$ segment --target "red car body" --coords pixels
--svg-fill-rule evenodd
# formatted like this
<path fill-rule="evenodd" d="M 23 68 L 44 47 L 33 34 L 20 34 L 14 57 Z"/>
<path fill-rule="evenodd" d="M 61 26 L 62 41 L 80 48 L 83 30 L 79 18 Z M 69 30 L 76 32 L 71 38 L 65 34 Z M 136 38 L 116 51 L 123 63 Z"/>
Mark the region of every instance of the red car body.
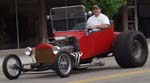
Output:
<path fill-rule="evenodd" d="M 83 57 L 82 55 L 81 60 L 84 60 L 92 58 L 98 55 L 101 56 L 101 54 L 108 53 L 106 52 L 111 52 L 113 48 L 113 43 L 115 42 L 116 38 L 117 37 L 119 33 L 118 32 L 114 32 L 114 25 L 111 26 L 107 29 L 93 33 L 87 35 L 87 31 L 83 30 L 79 30 L 67 31 L 59 31 L 54 33 L 55 38 L 56 37 L 69 36 L 73 36 L 77 38 L 79 42 L 80 50 L 83 54 Z M 53 48 L 52 46 L 48 44 L 43 43 L 41 44 L 35 48 L 37 49 L 35 50 L 40 49 Z"/>

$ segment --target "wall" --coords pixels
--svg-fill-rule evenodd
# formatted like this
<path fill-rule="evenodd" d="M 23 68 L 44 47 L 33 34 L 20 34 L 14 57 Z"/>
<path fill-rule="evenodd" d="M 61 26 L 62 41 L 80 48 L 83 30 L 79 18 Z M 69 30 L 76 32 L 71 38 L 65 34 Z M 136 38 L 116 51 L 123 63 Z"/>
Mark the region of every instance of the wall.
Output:
<path fill-rule="evenodd" d="M 139 30 L 144 33 L 146 37 L 150 37 L 150 24 L 149 26 L 150 22 L 150 10 L 149 12 L 150 8 L 150 0 L 138 0 L 138 12 L 139 26 Z"/>

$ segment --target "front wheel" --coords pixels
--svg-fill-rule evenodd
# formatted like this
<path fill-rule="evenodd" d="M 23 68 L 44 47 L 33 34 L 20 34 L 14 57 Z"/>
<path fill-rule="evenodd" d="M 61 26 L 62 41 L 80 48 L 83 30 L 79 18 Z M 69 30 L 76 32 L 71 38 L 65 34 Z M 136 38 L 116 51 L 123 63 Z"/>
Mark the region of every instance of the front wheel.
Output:
<path fill-rule="evenodd" d="M 70 74 L 72 70 L 72 62 L 70 54 L 67 52 L 62 51 L 57 54 L 57 58 L 54 64 L 54 69 L 59 76 L 63 78 L 66 77 L 68 77 Z"/>
<path fill-rule="evenodd" d="M 18 56 L 14 55 L 9 55 L 5 57 L 2 65 L 3 68 L 3 72 L 6 77 L 11 80 L 16 79 L 21 75 L 21 69 L 20 69 L 22 65 L 22 64 Z"/>

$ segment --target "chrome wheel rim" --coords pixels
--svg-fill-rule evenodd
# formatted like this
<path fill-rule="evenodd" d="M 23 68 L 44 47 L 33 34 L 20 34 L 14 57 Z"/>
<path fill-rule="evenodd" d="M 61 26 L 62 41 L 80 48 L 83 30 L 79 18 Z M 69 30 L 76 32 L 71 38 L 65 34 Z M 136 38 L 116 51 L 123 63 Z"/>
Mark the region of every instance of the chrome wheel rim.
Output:
<path fill-rule="evenodd" d="M 18 61 L 13 58 L 10 58 L 7 63 L 7 69 L 8 73 L 12 76 L 17 76 L 18 75 L 20 70 L 18 68 L 20 65 Z"/>
<path fill-rule="evenodd" d="M 64 74 L 68 74 L 71 70 L 71 60 L 69 56 L 67 55 L 69 54 L 61 54 L 58 60 L 58 67 L 61 73 Z"/>
<path fill-rule="evenodd" d="M 132 47 L 133 45 L 132 49 L 132 53 L 135 57 L 136 59 L 140 59 L 142 55 L 142 51 L 143 51 L 141 42 L 137 40 L 134 40 L 133 44 Z"/>

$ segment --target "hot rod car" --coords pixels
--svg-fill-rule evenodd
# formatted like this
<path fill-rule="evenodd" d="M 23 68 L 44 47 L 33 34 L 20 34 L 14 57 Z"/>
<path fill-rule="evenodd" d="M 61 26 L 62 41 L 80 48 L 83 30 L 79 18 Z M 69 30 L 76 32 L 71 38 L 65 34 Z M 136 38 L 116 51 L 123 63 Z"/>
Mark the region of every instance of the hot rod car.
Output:
<path fill-rule="evenodd" d="M 22 73 L 32 71 L 39 71 L 52 70 L 56 72 L 60 77 L 68 77 L 71 72 L 73 69 L 77 69 L 86 68 L 90 66 L 94 58 L 103 58 L 111 56 L 114 56 L 116 60 L 120 67 L 125 68 L 131 68 L 142 67 L 146 63 L 148 55 L 148 48 L 146 40 L 144 35 L 140 32 L 136 31 L 118 32 L 114 32 L 114 26 L 113 21 L 109 27 L 109 28 L 97 31 L 95 31 L 91 29 L 86 29 L 86 18 L 87 14 L 84 11 L 84 7 L 80 5 L 76 6 L 58 7 L 50 9 L 51 25 L 52 23 L 52 25 L 54 37 L 49 37 L 48 39 L 44 39 L 44 41 L 40 44 L 35 47 L 34 48 L 35 55 L 33 55 L 33 51 L 31 47 L 27 47 L 25 51 L 25 54 L 34 58 L 33 63 L 26 64 L 22 64 L 22 63 L 19 57 L 15 54 L 11 54 L 5 57 L 3 63 L 3 71 L 5 76 L 10 80 L 17 79 Z M 26 67 L 26 66 L 30 66 L 31 67 Z M 112 55 L 109 54 L 111 53 Z"/>

